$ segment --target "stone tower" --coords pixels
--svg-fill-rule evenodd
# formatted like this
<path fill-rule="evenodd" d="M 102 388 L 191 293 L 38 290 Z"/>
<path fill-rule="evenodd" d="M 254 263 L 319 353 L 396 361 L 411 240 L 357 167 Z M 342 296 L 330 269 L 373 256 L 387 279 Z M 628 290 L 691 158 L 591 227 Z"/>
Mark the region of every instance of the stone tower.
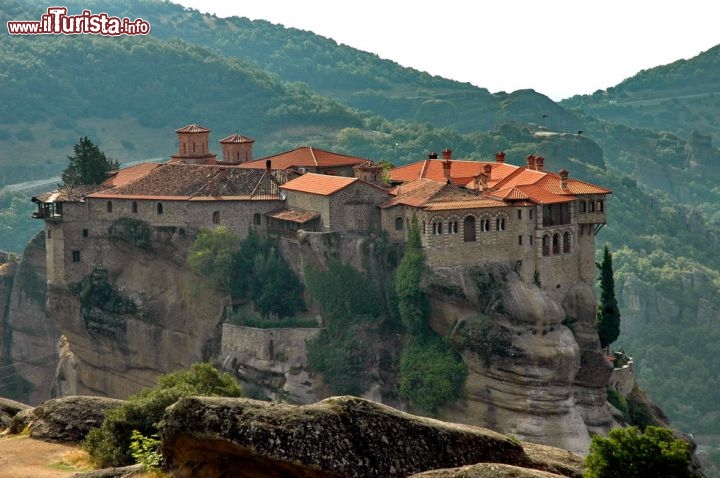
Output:
<path fill-rule="evenodd" d="M 173 162 L 181 162 L 189 164 L 198 164 L 215 163 L 216 159 L 216 155 L 209 152 L 209 135 L 211 130 L 196 124 L 191 124 L 176 130 L 178 136 L 179 146 L 178 154 L 171 156 Z"/>
<path fill-rule="evenodd" d="M 236 133 L 220 140 L 222 147 L 222 162 L 230 164 L 237 164 L 245 162 L 252 161 L 252 149 L 254 140 Z"/>

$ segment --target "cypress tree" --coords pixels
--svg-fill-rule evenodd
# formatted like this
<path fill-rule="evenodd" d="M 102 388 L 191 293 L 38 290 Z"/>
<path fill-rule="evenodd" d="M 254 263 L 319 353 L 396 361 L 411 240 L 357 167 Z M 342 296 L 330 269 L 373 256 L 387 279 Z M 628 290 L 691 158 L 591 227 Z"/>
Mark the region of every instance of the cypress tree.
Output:
<path fill-rule="evenodd" d="M 82 137 L 78 143 L 74 145 L 74 156 L 68 156 L 68 165 L 62 174 L 62 180 L 64 184 L 69 186 L 82 185 L 101 184 L 106 178 L 106 173 L 111 170 L 119 168 L 118 160 L 108 159 L 102 151 L 87 137 Z"/>
<path fill-rule="evenodd" d="M 601 263 L 597 265 L 600 271 L 599 279 L 601 292 L 597 315 L 596 327 L 601 346 L 609 352 L 609 345 L 616 341 L 619 336 L 620 330 L 620 314 L 615 295 L 612 261 L 612 256 L 606 244 L 604 250 L 603 259 Z"/>

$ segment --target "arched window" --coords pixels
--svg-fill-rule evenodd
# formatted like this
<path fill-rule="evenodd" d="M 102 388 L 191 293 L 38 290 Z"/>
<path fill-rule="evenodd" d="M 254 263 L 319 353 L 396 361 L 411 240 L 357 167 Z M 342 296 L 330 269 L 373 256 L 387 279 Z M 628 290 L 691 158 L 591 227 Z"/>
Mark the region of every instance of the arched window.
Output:
<path fill-rule="evenodd" d="M 496 219 L 496 230 L 499 231 L 504 231 L 505 229 L 505 218 L 503 217 L 501 217 Z"/>
<path fill-rule="evenodd" d="M 425 234 L 427 233 L 426 228 L 426 222 L 424 221 L 422 221 L 422 233 Z"/>
<path fill-rule="evenodd" d="M 480 231 L 482 232 L 486 232 L 490 231 L 490 219 L 481 219 L 480 222 Z"/>
<path fill-rule="evenodd" d="M 137 213 L 138 211 L 138 205 L 136 201 L 133 201 L 131 207 L 132 213 Z"/>
<path fill-rule="evenodd" d="M 212 215 L 212 222 L 215 224 L 219 224 L 220 222 L 220 211 L 214 211 Z"/>
<path fill-rule="evenodd" d="M 563 235 L 563 253 L 570 253 L 571 251 L 571 235 L 569 231 L 566 231 Z"/>
<path fill-rule="evenodd" d="M 552 242 L 552 251 L 553 255 L 556 255 L 560 253 L 560 236 L 557 232 L 553 235 Z"/>
<path fill-rule="evenodd" d="M 474 216 L 468 216 L 463 219 L 464 238 L 464 242 L 471 242 L 476 241 L 475 218 Z"/>
<path fill-rule="evenodd" d="M 158 202 L 156 206 L 157 212 L 157 214 L 163 214 L 163 207 L 162 203 Z"/>
<path fill-rule="evenodd" d="M 261 225 L 262 223 L 262 217 L 260 213 L 255 213 L 253 216 L 253 221 L 254 225 Z"/>
<path fill-rule="evenodd" d="M 542 252 L 543 256 L 549 256 L 550 254 L 550 239 L 549 235 L 544 235 L 542 238 Z"/>
<path fill-rule="evenodd" d="M 113 209 L 112 201 L 107 201 L 106 205 L 106 209 L 108 213 L 112 213 Z"/>
<path fill-rule="evenodd" d="M 450 233 L 457 234 L 458 232 L 458 222 L 456 221 L 451 221 L 453 222 L 449 222 L 449 225 Z"/>
<path fill-rule="evenodd" d="M 403 221 L 402 217 L 397 217 L 395 220 L 395 230 L 402 230 L 403 228 Z"/>

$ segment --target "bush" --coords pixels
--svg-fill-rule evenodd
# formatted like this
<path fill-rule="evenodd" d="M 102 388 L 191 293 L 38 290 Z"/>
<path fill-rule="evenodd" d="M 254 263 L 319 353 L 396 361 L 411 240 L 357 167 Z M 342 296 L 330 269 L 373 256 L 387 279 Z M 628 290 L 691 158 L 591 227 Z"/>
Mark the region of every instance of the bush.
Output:
<path fill-rule="evenodd" d="M 131 446 L 134 431 L 146 437 L 151 437 L 158 433 L 158 424 L 162 418 L 166 408 L 182 397 L 191 396 L 240 396 L 241 390 L 234 378 L 230 374 L 220 372 L 208 363 L 193 364 L 190 370 L 176 372 L 160 376 L 156 388 L 146 389 L 130 397 L 126 403 L 108 413 L 101 427 L 91 429 L 83 443 L 83 448 L 89 453 L 96 464 L 101 467 L 115 467 L 133 464 L 133 450 Z"/>
<path fill-rule="evenodd" d="M 653 477 L 676 478 L 693 476 L 689 470 L 690 458 L 690 448 L 688 443 L 674 436 L 670 429 L 648 426 L 643 433 L 635 427 L 612 429 L 606 439 L 597 435 L 592 438 L 589 454 L 586 459 L 586 470 L 584 476 L 588 478 L 644 478 Z"/>
<path fill-rule="evenodd" d="M 461 396 L 468 370 L 462 360 L 440 336 L 433 335 L 418 337 L 413 337 L 409 339 L 404 348 L 400 368 L 400 395 L 409 401 L 413 408 L 423 413 L 434 415 L 443 403 L 455 400 Z"/>

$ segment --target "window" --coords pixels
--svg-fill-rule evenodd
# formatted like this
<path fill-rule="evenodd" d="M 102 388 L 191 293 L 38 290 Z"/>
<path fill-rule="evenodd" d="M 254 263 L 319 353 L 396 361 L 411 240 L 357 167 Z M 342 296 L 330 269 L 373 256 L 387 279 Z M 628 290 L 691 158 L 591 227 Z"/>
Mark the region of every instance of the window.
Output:
<path fill-rule="evenodd" d="M 533 237 L 531 234 L 529 237 L 529 245 L 532 246 L 533 244 Z"/>
<path fill-rule="evenodd" d="M 112 201 L 107 201 L 106 205 L 106 209 L 108 213 L 112 213 L 113 208 Z"/>
<path fill-rule="evenodd" d="M 426 223 L 424 220 L 422 223 L 422 233 L 425 234 L 427 233 L 426 228 Z"/>
<path fill-rule="evenodd" d="M 52 230 L 48 229 L 46 232 L 46 235 L 47 239 L 51 239 L 52 237 Z"/>
<path fill-rule="evenodd" d="M 83 229 L 82 232 L 82 236 L 85 238 L 87 238 L 89 234 L 89 233 L 88 229 Z"/>
<path fill-rule="evenodd" d="M 548 235 L 544 235 L 542 239 L 542 250 L 543 256 L 549 256 L 550 254 L 550 238 Z"/>
<path fill-rule="evenodd" d="M 395 220 L 395 230 L 402 230 L 403 228 L 403 221 L 402 217 L 397 217 Z"/>
<path fill-rule="evenodd" d="M 138 211 L 138 205 L 136 201 L 133 201 L 131 207 L 132 213 L 137 213 Z"/>
<path fill-rule="evenodd" d="M 490 219 L 481 219 L 480 222 L 480 231 L 482 232 L 486 232 L 490 231 Z"/>
<path fill-rule="evenodd" d="M 471 242 L 476 241 L 475 220 L 475 216 L 468 216 L 463 219 L 464 237 L 464 242 Z"/>
<path fill-rule="evenodd" d="M 156 206 L 157 212 L 157 214 L 163 214 L 163 207 L 162 203 L 158 202 Z"/>
<path fill-rule="evenodd" d="M 220 222 L 220 211 L 214 211 L 212 215 L 212 222 L 215 224 L 219 224 Z"/>
<path fill-rule="evenodd" d="M 518 245 L 522 246 L 523 242 L 523 237 L 524 236 L 520 235 L 518 237 Z"/>
<path fill-rule="evenodd" d="M 597 211 L 602 213 L 604 209 L 604 204 L 602 200 L 598 200 L 597 203 Z"/>
<path fill-rule="evenodd" d="M 552 242 L 552 249 L 553 255 L 556 255 L 560 253 L 560 235 L 556 233 L 556 234 L 553 235 Z"/>
<path fill-rule="evenodd" d="M 255 213 L 253 216 L 253 224 L 256 225 L 261 225 L 262 223 L 262 218 L 260 213 Z"/>
<path fill-rule="evenodd" d="M 452 234 L 454 234 L 458 233 L 458 222 L 456 221 L 452 221 L 448 223 L 448 232 Z"/>
<path fill-rule="evenodd" d="M 595 204 L 594 201 L 588 201 L 588 212 L 593 213 L 595 212 L 595 207 L 594 209 Z"/>
<path fill-rule="evenodd" d="M 522 210 L 518 209 L 517 212 L 517 216 L 518 220 L 521 220 L 522 218 Z"/>
<path fill-rule="evenodd" d="M 529 219 L 532 220 L 533 218 L 533 211 L 531 208 L 529 211 Z"/>
<path fill-rule="evenodd" d="M 442 234 L 442 222 L 433 222 L 433 234 L 435 235 Z"/>
<path fill-rule="evenodd" d="M 579 204 L 579 212 L 582 213 L 586 213 L 586 202 L 584 201 L 580 201 Z"/>
<path fill-rule="evenodd" d="M 75 262 L 80 262 L 80 251 L 78 250 L 73 250 L 72 253 L 72 261 Z"/>
<path fill-rule="evenodd" d="M 505 230 L 505 218 L 497 218 L 496 221 L 496 229 L 497 231 L 501 231 Z"/>
<path fill-rule="evenodd" d="M 563 235 L 563 253 L 570 253 L 571 251 L 571 236 L 570 232 L 565 232 Z"/>

